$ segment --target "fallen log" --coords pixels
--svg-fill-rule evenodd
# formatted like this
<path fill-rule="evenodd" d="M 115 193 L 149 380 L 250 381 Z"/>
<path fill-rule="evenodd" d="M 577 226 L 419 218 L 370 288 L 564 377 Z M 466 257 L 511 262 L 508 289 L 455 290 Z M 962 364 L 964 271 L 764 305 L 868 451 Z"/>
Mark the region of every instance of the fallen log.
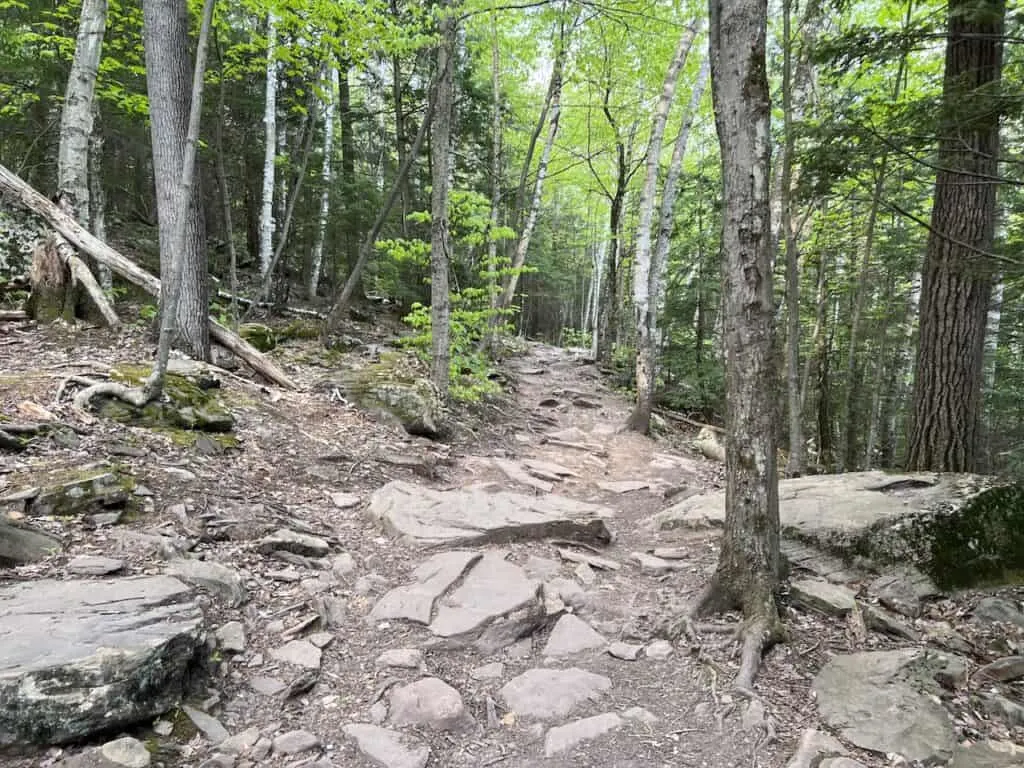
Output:
<path fill-rule="evenodd" d="M 46 220 L 54 229 L 74 246 L 128 281 L 142 288 L 155 297 L 160 297 L 160 280 L 90 233 L 53 203 L 0 163 L 0 194 L 8 195 L 14 202 Z M 295 390 L 296 386 L 283 370 L 242 339 L 210 317 L 211 336 L 215 341 L 228 349 L 266 379 L 284 388 Z"/>
<path fill-rule="evenodd" d="M 29 319 L 27 312 L 23 310 L 10 310 L 0 309 L 0 321 L 20 321 Z"/>
<path fill-rule="evenodd" d="M 302 317 L 309 317 L 321 321 L 326 320 L 326 315 L 315 310 L 287 306 L 281 307 L 275 307 L 273 302 L 265 301 L 261 301 L 256 304 L 258 308 L 274 309 L 287 314 L 293 314 Z M 233 296 L 229 291 L 219 290 L 216 293 L 217 298 L 224 299 L 229 301 L 233 300 L 239 304 L 248 307 L 253 304 L 253 300 L 242 296 Z"/>

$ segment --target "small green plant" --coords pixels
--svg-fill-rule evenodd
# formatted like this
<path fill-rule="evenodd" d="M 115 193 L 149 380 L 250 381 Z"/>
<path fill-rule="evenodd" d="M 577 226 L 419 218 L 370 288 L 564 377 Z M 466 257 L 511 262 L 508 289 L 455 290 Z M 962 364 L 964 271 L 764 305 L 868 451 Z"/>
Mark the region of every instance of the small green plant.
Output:
<path fill-rule="evenodd" d="M 154 304 L 147 304 L 141 306 L 139 310 L 139 318 L 144 324 L 150 322 L 155 319 L 158 313 L 158 307 Z"/>
<path fill-rule="evenodd" d="M 590 331 L 572 328 L 566 328 L 562 330 L 561 339 L 561 346 L 568 348 L 576 347 L 590 349 L 592 341 L 592 336 Z"/>

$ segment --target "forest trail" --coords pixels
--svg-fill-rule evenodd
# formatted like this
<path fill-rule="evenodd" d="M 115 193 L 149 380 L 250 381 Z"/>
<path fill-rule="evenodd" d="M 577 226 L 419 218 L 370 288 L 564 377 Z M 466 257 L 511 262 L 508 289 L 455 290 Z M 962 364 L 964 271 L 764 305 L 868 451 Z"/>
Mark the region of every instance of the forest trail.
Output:
<path fill-rule="evenodd" d="M 202 650 L 210 675 L 185 708 L 121 730 L 154 748 L 153 764 L 175 768 L 340 766 L 566 768 L 801 766 L 824 754 L 856 755 L 860 766 L 888 765 L 881 756 L 837 745 L 802 747 L 805 762 L 789 762 L 801 738 L 818 723 L 810 684 L 823 663 L 850 645 L 847 624 L 832 617 L 785 609 L 798 635 L 766 656 L 754 703 L 729 692 L 737 661 L 729 647 L 672 647 L 659 631 L 705 584 L 716 563 L 718 534 L 714 528 L 657 530 L 650 517 L 687 495 L 718 486 L 722 468 L 696 455 L 686 435 L 671 432 L 654 439 L 622 431 L 631 403 L 575 351 L 531 343 L 503 364 L 507 393 L 497 406 L 486 406 L 449 446 L 409 436 L 351 407 L 334 395 L 334 370 L 316 365 L 303 345 L 285 345 L 274 354 L 304 385 L 296 394 L 269 390 L 230 373 L 221 382 L 241 447 L 238 451 L 101 419 L 9 462 L 0 473 L 0 497 L 17 497 L 19 471 L 101 464 L 133 477 L 138 514 L 105 513 L 43 520 L 65 549 L 43 560 L 0 572 L 0 589 L 58 584 L 65 603 L 45 628 L 89 623 L 69 607 L 99 583 L 112 589 L 168 574 L 199 588 L 181 615 L 201 608 L 211 645 Z M 4 414 L 36 402 L 68 422 L 78 417 L 55 395 L 68 374 L 95 373 L 146 355 L 146 341 L 137 328 L 114 340 L 99 332 L 43 329 L 5 336 L 9 364 L 0 393 Z M 111 768 L 96 748 L 69 747 L 5 765 Z M 440 535 L 459 544 L 438 547 Z"/>

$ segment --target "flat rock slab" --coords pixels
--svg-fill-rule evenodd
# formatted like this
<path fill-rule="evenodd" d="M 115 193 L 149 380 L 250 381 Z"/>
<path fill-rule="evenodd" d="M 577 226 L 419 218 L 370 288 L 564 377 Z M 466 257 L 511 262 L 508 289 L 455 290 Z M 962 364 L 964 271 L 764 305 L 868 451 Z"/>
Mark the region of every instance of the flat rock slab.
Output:
<path fill-rule="evenodd" d="M 581 704 L 597 699 L 612 688 L 612 682 L 607 677 L 575 668 L 563 669 L 531 669 L 514 678 L 501 688 L 500 696 L 510 710 L 520 716 L 548 719 L 565 717 Z"/>
<path fill-rule="evenodd" d="M 344 733 L 355 741 L 360 752 L 375 763 L 386 768 L 425 768 L 430 755 L 430 749 L 415 737 L 396 731 L 369 724 L 347 724 L 343 729 Z"/>
<path fill-rule="evenodd" d="M 436 601 L 475 563 L 483 556 L 477 553 L 459 551 L 438 553 L 417 567 L 413 572 L 413 583 L 395 588 L 386 593 L 375 605 L 370 614 L 370 619 L 374 621 L 393 619 L 407 620 L 426 625 L 432 621 Z"/>
<path fill-rule="evenodd" d="M 101 576 L 110 574 L 124 569 L 125 564 L 123 560 L 99 556 L 80 555 L 67 562 L 66 568 L 67 572 L 74 575 L 87 576 Z"/>
<path fill-rule="evenodd" d="M 19 565 L 38 561 L 61 549 L 60 540 L 43 531 L 15 522 L 0 512 L 0 566 L 9 565 Z"/>
<path fill-rule="evenodd" d="M 616 514 L 609 508 L 555 495 L 537 497 L 503 491 L 493 493 L 478 487 L 447 491 L 440 491 L 401 481 L 392 481 L 373 493 L 368 506 L 369 515 L 384 524 L 385 529 L 418 546 L 469 546 L 553 537 L 603 543 L 610 543 L 611 535 L 604 521 Z"/>
<path fill-rule="evenodd" d="M 845 555 L 865 554 L 879 562 L 913 562 L 915 551 L 927 545 L 925 534 L 904 522 L 915 517 L 929 518 L 928 512 L 943 504 L 958 505 L 985 483 L 982 479 L 969 475 L 922 473 L 899 475 L 870 471 L 787 479 L 779 481 L 779 507 L 781 532 L 784 537 Z M 652 525 L 660 530 L 682 527 L 722 526 L 725 515 L 725 495 L 723 491 L 692 496 L 653 516 Z M 915 563 L 934 577 L 924 564 Z"/>
<path fill-rule="evenodd" d="M 14 489 L 0 496 L 0 507 L 7 506 L 12 507 L 30 517 L 54 515 L 65 516 L 82 515 L 89 512 L 123 504 L 129 499 L 134 482 L 130 477 L 122 476 L 106 467 L 97 467 L 90 468 L 71 467 L 38 471 L 9 477 Z"/>
<path fill-rule="evenodd" d="M 608 644 L 607 640 L 587 623 L 573 614 L 564 614 L 555 625 L 549 637 L 543 652 L 545 656 L 552 657 L 567 656 L 597 649 L 604 649 Z"/>
<path fill-rule="evenodd" d="M 0 588 L 0 702 L 0 747 L 33 744 L 57 744 L 86 739 L 95 732 L 119 728 L 163 713 L 178 703 L 190 662 L 203 643 L 203 617 L 190 589 L 180 581 L 165 575 L 104 580 L 43 580 L 19 583 Z"/>
<path fill-rule="evenodd" d="M 1024 746 L 1012 742 L 988 740 L 964 746 L 958 746 L 947 768 L 1021 768 L 1024 764 Z"/>
<path fill-rule="evenodd" d="M 551 757 L 575 747 L 584 741 L 592 740 L 618 728 L 624 723 L 619 715 L 609 712 L 571 722 L 567 724 L 549 729 L 545 737 L 545 757 Z"/>
<path fill-rule="evenodd" d="M 321 538 L 314 536 L 285 529 L 280 529 L 258 541 L 257 548 L 261 553 L 267 554 L 277 551 L 289 552 L 295 554 L 308 557 L 323 557 L 329 553 L 329 544 Z"/>
<path fill-rule="evenodd" d="M 844 587 L 821 580 L 811 579 L 792 581 L 790 587 L 790 596 L 793 603 L 803 608 L 808 609 L 832 616 L 844 616 L 855 608 L 855 593 Z"/>
<path fill-rule="evenodd" d="M 919 761 L 927 765 L 947 762 L 951 757 L 956 744 L 955 732 L 950 717 L 934 696 L 938 689 L 933 676 L 941 671 L 935 665 L 945 666 L 956 657 L 943 658 L 939 655 L 919 649 L 905 649 L 893 651 L 867 652 L 836 657 L 826 664 L 813 683 L 820 716 L 824 723 L 837 730 L 842 737 L 859 747 L 877 752 L 901 755 L 908 761 Z"/>
<path fill-rule="evenodd" d="M 622 494 L 649 489 L 651 485 L 650 481 L 632 480 L 626 480 L 624 481 L 609 481 L 596 483 L 599 488 L 607 492 L 617 494 Z"/>
<path fill-rule="evenodd" d="M 449 595 L 441 600 L 434 619 L 429 626 L 430 632 L 439 637 L 450 637 L 480 630 L 497 619 L 534 604 L 540 607 L 542 600 L 539 583 L 529 578 L 521 567 L 507 561 L 502 553 L 495 552 L 484 555 L 471 569 L 462 584 Z"/>
<path fill-rule="evenodd" d="M 439 731 L 456 731 L 463 730 L 472 724 L 472 719 L 467 713 L 460 693 L 448 684 L 436 677 L 428 677 L 409 684 L 393 688 L 390 695 L 390 718 L 393 724 L 400 726 L 420 726 Z"/>

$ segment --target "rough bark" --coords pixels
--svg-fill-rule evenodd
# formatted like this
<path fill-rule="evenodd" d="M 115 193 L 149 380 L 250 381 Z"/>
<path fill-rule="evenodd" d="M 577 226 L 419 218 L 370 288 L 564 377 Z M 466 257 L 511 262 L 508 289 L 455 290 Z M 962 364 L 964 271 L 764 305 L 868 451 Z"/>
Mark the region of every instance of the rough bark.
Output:
<path fill-rule="evenodd" d="M 103 167 L 104 141 L 98 100 L 93 100 L 93 123 L 89 141 L 89 226 L 94 235 L 101 240 L 106 240 L 106 211 L 107 201 L 103 183 Z M 109 294 L 113 288 L 112 274 L 109 268 L 101 264 L 97 268 L 100 285 Z"/>
<path fill-rule="evenodd" d="M 275 163 L 277 151 L 277 109 L 276 105 L 277 85 L 276 39 L 277 33 L 277 20 L 272 10 L 267 17 L 267 52 L 264 113 L 264 130 L 265 136 L 259 246 L 259 260 L 261 275 L 265 276 L 269 271 L 273 253 L 275 176 Z"/>
<path fill-rule="evenodd" d="M 725 298 L 726 394 L 726 516 L 718 565 L 709 587 L 694 606 L 694 613 L 740 608 L 745 616 L 741 665 L 735 684 L 739 690 L 750 692 L 764 649 L 783 637 L 776 601 L 779 577 L 779 528 L 776 459 L 776 369 L 773 352 L 772 248 L 769 206 L 769 95 L 765 64 L 766 0 L 710 0 L 710 55 L 716 123 L 721 151 L 724 207 L 722 272 Z"/>
<path fill-rule="evenodd" d="M 436 103 L 431 128 L 432 189 L 431 202 L 431 380 L 442 398 L 447 400 L 450 375 L 450 326 L 449 268 L 451 249 L 448 207 L 450 177 L 451 133 L 454 105 L 454 74 L 457 27 L 456 19 L 450 8 L 444 7 L 440 27 L 440 40 L 437 51 L 437 88 Z"/>
<path fill-rule="evenodd" d="M 185 162 L 192 76 L 188 53 L 190 49 L 188 6 L 183 0 L 146 0 L 143 4 L 143 30 L 151 124 L 152 146 L 159 226 L 161 276 L 168 285 L 167 295 L 161 298 L 161 318 L 165 311 L 164 306 L 171 293 L 173 259 L 177 254 L 182 257 L 180 291 L 173 321 L 177 340 L 195 359 L 208 360 L 210 355 L 209 326 L 207 319 L 209 308 L 207 262 L 203 205 L 199 191 L 190 196 L 190 205 L 181 213 L 176 205 L 181 177 Z M 181 252 L 176 252 L 173 240 L 178 227 L 179 212 L 184 218 L 184 243 Z"/>
<path fill-rule="evenodd" d="M 640 200 L 640 212 L 637 230 L 633 283 L 634 295 L 634 317 L 636 336 L 635 378 L 636 384 L 636 403 L 626 423 L 628 429 L 646 434 L 649 430 L 656 378 L 656 352 L 657 280 L 660 274 L 654 261 L 652 244 L 657 233 L 652 234 L 663 138 L 670 108 L 674 100 L 677 82 L 699 28 L 700 22 L 694 22 L 684 30 L 665 76 L 660 97 L 654 114 L 646 159 L 646 170 Z M 672 162 L 682 164 L 682 156 L 674 151 Z M 677 167 L 670 167 L 669 174 L 678 176 Z M 662 197 L 663 204 L 668 185 L 667 179 Z"/>
<path fill-rule="evenodd" d="M 347 63 L 339 69 L 338 105 L 341 152 L 341 188 L 344 195 L 343 208 L 345 213 L 343 226 L 345 266 L 349 272 L 354 271 L 355 266 L 361 255 L 358 238 L 361 225 L 360 207 L 355 201 L 356 182 L 355 177 L 355 159 L 353 115 L 349 82 L 349 67 Z M 406 176 L 410 166 L 408 162 L 402 162 L 400 168 L 406 168 Z M 419 143 L 414 150 L 410 150 L 413 157 L 418 154 Z M 340 270 L 335 269 L 335 276 L 340 275 Z"/>
<path fill-rule="evenodd" d="M 236 297 L 238 292 L 238 268 L 237 253 L 234 241 L 232 207 L 228 184 L 225 162 L 225 154 L 223 134 L 226 117 L 226 81 L 222 57 L 220 63 L 220 79 L 218 93 L 218 114 L 215 130 L 215 166 L 224 226 L 224 233 L 229 256 L 229 282 L 231 299 L 230 308 L 230 316 L 233 326 L 237 329 L 238 314 Z"/>
<path fill-rule="evenodd" d="M 982 254 L 991 252 L 994 235 L 1000 109 L 996 98 L 1001 78 L 1005 3 L 1001 0 L 952 0 L 948 5 L 948 28 L 938 164 L 931 223 L 922 273 L 921 314 L 907 468 L 912 470 L 975 471 L 979 454 L 985 329 L 992 287 L 992 266 Z"/>
<path fill-rule="evenodd" d="M 322 188 L 316 238 L 312 252 L 306 289 L 307 298 L 312 299 L 316 297 L 318 289 L 323 259 L 323 253 L 330 210 L 330 197 L 333 174 L 333 154 L 334 122 L 337 100 L 336 96 L 339 86 L 338 68 L 330 65 L 325 87 L 326 93 L 323 103 L 324 133 L 323 154 L 323 163 L 321 173 Z"/>

